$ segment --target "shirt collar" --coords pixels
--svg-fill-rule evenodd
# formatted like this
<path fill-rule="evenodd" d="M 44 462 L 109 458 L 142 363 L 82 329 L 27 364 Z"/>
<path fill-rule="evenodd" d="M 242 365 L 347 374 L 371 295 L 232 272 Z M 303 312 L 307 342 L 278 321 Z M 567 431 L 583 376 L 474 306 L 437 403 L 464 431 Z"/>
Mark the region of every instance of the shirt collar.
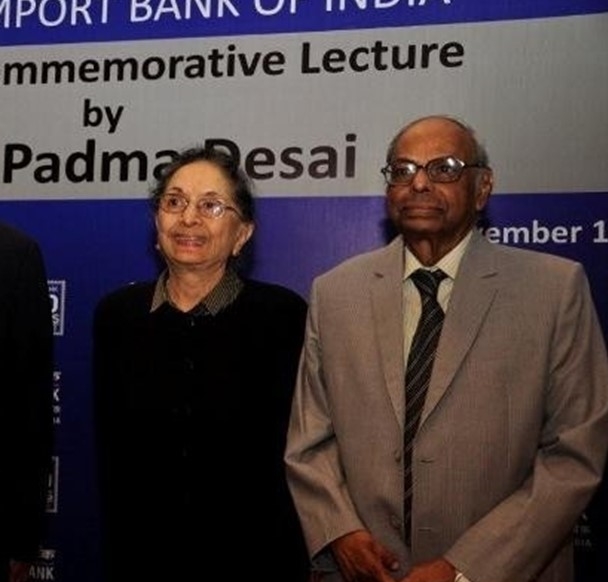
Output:
<path fill-rule="evenodd" d="M 236 298 L 243 287 L 243 282 L 236 272 L 232 269 L 228 268 L 219 282 L 207 296 L 189 312 L 194 315 L 205 314 L 215 315 L 232 303 Z M 150 310 L 151 314 L 165 304 L 172 305 L 167 290 L 166 283 L 168 276 L 168 272 L 166 269 L 157 279 Z"/>
<path fill-rule="evenodd" d="M 456 276 L 462 258 L 470 242 L 472 235 L 472 230 L 458 243 L 458 245 L 438 261 L 435 265 L 430 266 L 424 266 L 411 251 L 407 246 L 405 246 L 404 259 L 405 262 L 403 280 L 407 279 L 413 272 L 419 268 L 426 268 L 430 270 L 441 269 L 450 279 L 454 280 Z"/>

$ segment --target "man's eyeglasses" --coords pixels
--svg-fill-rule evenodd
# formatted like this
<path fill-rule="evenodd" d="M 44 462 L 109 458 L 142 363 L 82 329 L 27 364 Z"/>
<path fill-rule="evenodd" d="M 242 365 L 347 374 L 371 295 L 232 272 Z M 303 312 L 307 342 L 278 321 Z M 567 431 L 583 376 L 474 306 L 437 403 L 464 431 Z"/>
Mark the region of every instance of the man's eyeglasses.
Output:
<path fill-rule="evenodd" d="M 241 218 L 243 217 L 237 208 L 227 204 L 221 200 L 213 198 L 200 198 L 194 202 L 195 207 L 198 214 L 206 218 L 217 219 L 221 218 L 227 210 L 233 211 Z M 179 214 L 184 212 L 193 201 L 179 194 L 166 193 L 161 195 L 158 201 L 158 207 L 163 211 L 172 214 Z"/>
<path fill-rule="evenodd" d="M 479 163 L 468 164 L 461 160 L 453 156 L 446 156 L 431 160 L 424 165 L 408 160 L 400 160 L 388 165 L 381 169 L 381 173 L 383 174 L 387 185 L 391 186 L 400 185 L 411 185 L 418 170 L 423 169 L 431 182 L 440 183 L 448 183 L 455 182 L 459 180 L 464 170 L 470 168 L 486 168 L 485 164 Z"/>

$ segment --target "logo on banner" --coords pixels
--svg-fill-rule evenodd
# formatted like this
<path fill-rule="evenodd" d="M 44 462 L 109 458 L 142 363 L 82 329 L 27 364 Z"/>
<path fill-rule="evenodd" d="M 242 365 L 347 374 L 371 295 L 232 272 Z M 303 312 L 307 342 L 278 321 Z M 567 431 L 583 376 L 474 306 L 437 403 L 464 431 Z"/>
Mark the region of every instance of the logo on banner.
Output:
<path fill-rule="evenodd" d="M 52 404 L 53 424 L 57 425 L 61 424 L 61 380 L 62 372 L 57 370 L 53 371 L 53 389 L 52 398 L 53 402 Z"/>
<path fill-rule="evenodd" d="M 66 287 L 66 280 L 50 280 L 48 282 L 49 294 L 51 302 L 53 327 L 53 334 L 56 336 L 64 336 L 64 330 L 65 299 Z"/>
<path fill-rule="evenodd" d="M 46 508 L 46 513 L 54 514 L 58 513 L 58 493 L 59 487 L 58 483 L 59 477 L 59 456 L 53 456 L 52 459 L 51 468 L 49 472 L 47 485 Z"/>
<path fill-rule="evenodd" d="M 55 581 L 55 562 L 56 550 L 48 548 L 39 548 L 38 556 L 30 568 L 30 574 L 32 582 Z"/>

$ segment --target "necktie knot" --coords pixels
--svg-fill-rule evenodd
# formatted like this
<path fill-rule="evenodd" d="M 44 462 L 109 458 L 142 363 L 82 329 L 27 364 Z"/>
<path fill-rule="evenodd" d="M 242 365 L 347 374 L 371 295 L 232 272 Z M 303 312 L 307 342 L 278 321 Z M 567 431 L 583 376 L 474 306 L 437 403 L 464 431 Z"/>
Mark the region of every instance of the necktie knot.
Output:
<path fill-rule="evenodd" d="M 410 277 L 417 288 L 422 297 L 427 297 L 436 298 L 439 285 L 443 279 L 444 279 L 448 276 L 440 269 L 432 271 L 420 268 L 413 272 Z"/>

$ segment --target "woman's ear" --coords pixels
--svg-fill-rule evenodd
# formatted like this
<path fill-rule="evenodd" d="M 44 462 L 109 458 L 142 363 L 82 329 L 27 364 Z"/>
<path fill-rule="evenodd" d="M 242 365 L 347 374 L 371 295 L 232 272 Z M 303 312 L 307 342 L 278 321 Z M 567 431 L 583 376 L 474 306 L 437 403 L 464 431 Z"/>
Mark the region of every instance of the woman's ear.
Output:
<path fill-rule="evenodd" d="M 233 249 L 232 254 L 235 257 L 239 255 L 242 249 L 251 237 L 255 229 L 255 226 L 253 222 L 245 222 L 240 225 L 239 229 L 240 229 Z"/>

